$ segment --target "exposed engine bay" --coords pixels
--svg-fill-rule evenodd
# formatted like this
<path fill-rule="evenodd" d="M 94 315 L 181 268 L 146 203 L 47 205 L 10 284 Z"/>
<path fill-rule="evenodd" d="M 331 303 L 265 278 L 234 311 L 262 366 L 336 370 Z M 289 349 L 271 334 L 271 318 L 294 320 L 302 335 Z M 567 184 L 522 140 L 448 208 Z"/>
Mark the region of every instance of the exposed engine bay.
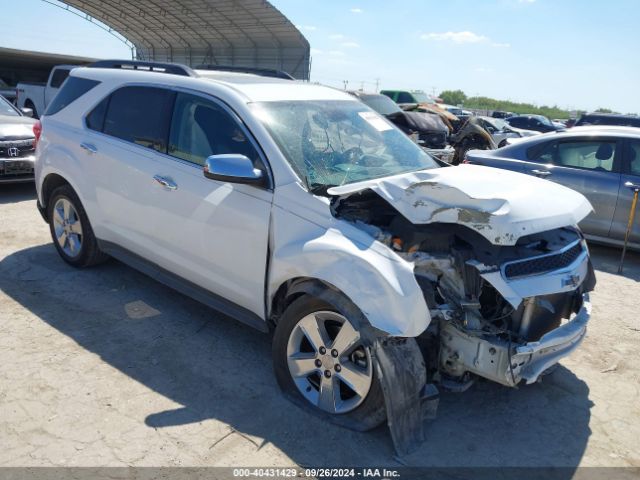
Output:
<path fill-rule="evenodd" d="M 589 308 L 586 294 L 595 287 L 595 279 L 581 231 L 570 226 L 522 236 L 512 245 L 497 245 L 467 226 L 457 223 L 413 224 L 386 200 L 372 190 L 366 189 L 346 196 L 333 196 L 331 206 L 333 215 L 351 223 L 391 249 L 402 259 L 413 264 L 415 276 L 431 314 L 431 322 L 425 332 L 417 338 L 424 356 L 429 380 L 452 390 L 462 391 L 469 387 L 478 376 L 513 387 L 525 379 L 527 383 L 535 382 L 544 371 L 577 346 L 583 336 L 576 334 L 576 329 L 583 327 L 584 310 Z M 563 272 L 562 287 L 553 291 L 536 287 L 548 275 L 556 275 Z M 514 295 L 509 284 L 526 284 L 532 277 L 530 297 Z M 583 268 L 577 273 L 566 273 L 581 264 Z"/>

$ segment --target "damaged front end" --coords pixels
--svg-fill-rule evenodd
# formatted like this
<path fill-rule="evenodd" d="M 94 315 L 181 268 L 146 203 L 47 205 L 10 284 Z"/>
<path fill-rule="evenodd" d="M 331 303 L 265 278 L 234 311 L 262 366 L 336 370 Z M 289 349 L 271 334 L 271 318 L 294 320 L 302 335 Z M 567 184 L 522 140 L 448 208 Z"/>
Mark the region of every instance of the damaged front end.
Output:
<path fill-rule="evenodd" d="M 536 228 L 525 228 L 524 214 L 515 204 L 495 199 L 475 199 L 477 204 L 490 206 L 481 211 L 444 205 L 443 198 L 454 198 L 462 192 L 443 181 L 428 183 L 431 195 L 414 196 L 415 184 L 405 184 L 402 190 L 411 198 L 410 208 L 400 195 L 390 202 L 390 185 L 379 185 L 333 196 L 332 214 L 355 225 L 389 247 L 402 260 L 410 263 L 429 309 L 431 321 L 427 329 L 416 339 L 423 353 L 429 382 L 454 391 L 464 391 L 480 376 L 509 387 L 537 381 L 546 370 L 575 349 L 584 338 L 590 313 L 588 293 L 594 288 L 595 278 L 585 241 L 580 231 L 572 225 L 545 229 L 544 222 L 537 222 Z M 507 209 L 521 220 L 513 228 L 526 233 L 521 236 L 499 228 L 498 213 L 505 216 Z M 457 221 L 428 221 L 448 209 L 457 212 Z M 586 211 L 576 197 L 572 196 L 576 219 Z M 420 213 L 420 209 L 432 212 L 428 217 Z"/>
<path fill-rule="evenodd" d="M 449 140 L 451 145 L 454 149 L 455 153 L 451 162 L 454 166 L 460 164 L 464 159 L 468 150 L 496 150 L 498 147 L 493 138 L 487 130 L 482 127 L 477 118 L 471 117 L 460 126 L 455 133 L 450 136 Z"/>

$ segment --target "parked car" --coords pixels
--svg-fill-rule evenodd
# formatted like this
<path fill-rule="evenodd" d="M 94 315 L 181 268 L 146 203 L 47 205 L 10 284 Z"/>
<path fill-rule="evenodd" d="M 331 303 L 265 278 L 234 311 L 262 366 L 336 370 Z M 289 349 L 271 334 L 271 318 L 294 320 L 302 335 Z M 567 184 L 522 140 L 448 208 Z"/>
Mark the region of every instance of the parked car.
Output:
<path fill-rule="evenodd" d="M 516 138 L 527 137 L 540 134 L 540 132 L 516 128 L 510 125 L 504 120 L 496 118 L 482 116 L 478 116 L 479 123 L 492 137 L 494 141 L 499 148 L 507 145 L 507 139 L 512 138 Z"/>
<path fill-rule="evenodd" d="M 398 104 L 434 104 L 435 100 L 431 97 L 421 90 L 383 90 L 379 93 L 390 98 Z"/>
<path fill-rule="evenodd" d="M 374 110 L 385 117 L 404 132 L 409 135 L 416 133 L 418 144 L 427 148 L 442 149 L 446 147 L 449 130 L 439 116 L 431 113 L 415 112 L 404 111 L 394 102 L 386 96 L 379 94 L 373 94 L 354 91 L 349 93 L 357 98 Z"/>
<path fill-rule="evenodd" d="M 548 368 L 577 347 L 585 335 L 589 314 L 588 294 L 595 282 L 588 251 L 576 225 L 591 209 L 584 196 L 562 186 L 516 173 L 468 165 L 440 169 L 435 161 L 389 121 L 347 93 L 313 84 L 234 73 L 197 71 L 179 65 L 142 63 L 149 71 L 121 68 L 133 62 L 104 60 L 89 68 L 74 69 L 43 117 L 37 145 L 36 178 L 38 206 L 49 226 L 54 246 L 63 260 L 74 267 L 90 267 L 112 256 L 262 331 L 273 331 L 273 363 L 277 381 L 288 397 L 335 423 L 366 431 L 387 419 L 397 446 L 411 440 L 421 427 L 424 405 L 433 406 L 434 381 L 446 388 L 464 389 L 480 376 L 507 386 L 535 382 Z M 416 422 L 399 421 L 414 411 Z"/>
<path fill-rule="evenodd" d="M 32 110 L 34 118 L 39 118 L 58 91 L 68 76 L 70 71 L 76 66 L 70 65 L 60 65 L 53 68 L 50 72 L 47 83 L 19 82 L 16 88 L 16 105 L 20 108 L 28 108 Z"/>
<path fill-rule="evenodd" d="M 599 113 L 588 113 L 582 115 L 579 120 L 575 124 L 575 126 L 617 126 L 640 127 L 640 116 L 632 115 L 611 114 Z"/>
<path fill-rule="evenodd" d="M 640 130 L 626 127 L 575 127 L 564 132 L 551 133 L 526 139 L 496 151 L 472 151 L 467 153 L 466 162 L 481 165 L 511 170 L 546 179 L 573 189 L 585 195 L 595 209 L 579 224 L 587 238 L 597 242 L 616 246 L 622 244 L 627 226 L 634 186 L 640 185 Z M 640 249 L 640 221 L 636 221 L 630 237 L 630 248 Z"/>
<path fill-rule="evenodd" d="M 35 138 L 33 130 L 34 120 L 30 118 L 31 111 L 27 109 L 21 111 L 0 95 L 0 183 L 33 182 L 34 176 L 35 149 L 34 144 Z"/>
<path fill-rule="evenodd" d="M 515 115 L 511 112 L 501 111 L 493 111 L 491 115 L 492 119 L 493 118 L 505 119 L 513 116 Z"/>
<path fill-rule="evenodd" d="M 517 128 L 536 131 L 543 133 L 560 130 L 564 128 L 555 124 L 545 116 L 539 115 L 520 115 L 510 117 L 504 120 L 510 125 Z"/>

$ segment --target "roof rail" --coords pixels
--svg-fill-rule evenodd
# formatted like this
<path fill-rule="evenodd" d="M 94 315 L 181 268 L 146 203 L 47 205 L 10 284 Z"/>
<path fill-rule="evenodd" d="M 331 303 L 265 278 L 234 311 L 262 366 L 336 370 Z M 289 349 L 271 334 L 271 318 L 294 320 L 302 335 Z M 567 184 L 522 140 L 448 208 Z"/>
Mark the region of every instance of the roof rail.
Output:
<path fill-rule="evenodd" d="M 268 77 L 279 78 L 281 79 L 294 80 L 292 76 L 286 72 L 280 70 L 255 67 L 232 66 L 208 64 L 204 64 L 193 67 L 196 69 L 231 72 L 238 73 L 245 73 Z"/>
<path fill-rule="evenodd" d="M 131 70 L 152 71 L 152 72 L 165 73 L 177 75 L 194 77 L 198 75 L 189 67 L 185 65 L 172 63 L 151 62 L 131 60 L 101 60 L 90 64 L 86 67 L 93 68 L 105 68 Z"/>

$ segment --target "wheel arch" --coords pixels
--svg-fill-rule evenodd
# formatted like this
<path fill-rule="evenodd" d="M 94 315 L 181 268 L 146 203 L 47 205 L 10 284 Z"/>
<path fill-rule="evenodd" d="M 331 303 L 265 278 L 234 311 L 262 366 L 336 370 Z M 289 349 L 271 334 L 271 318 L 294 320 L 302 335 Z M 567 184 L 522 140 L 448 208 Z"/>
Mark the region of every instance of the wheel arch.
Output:
<path fill-rule="evenodd" d="M 77 192 L 73 187 L 69 181 L 62 176 L 56 173 L 49 173 L 47 175 L 42 183 L 41 193 L 42 211 L 45 221 L 49 222 L 47 211 L 47 206 L 52 193 L 59 187 L 65 185 L 69 186 Z"/>
<path fill-rule="evenodd" d="M 275 327 L 279 318 L 284 312 L 288 306 L 298 298 L 304 295 L 309 295 L 319 299 L 325 300 L 349 315 L 350 319 L 357 320 L 361 325 L 363 321 L 369 324 L 362 312 L 348 296 L 337 287 L 326 281 L 317 278 L 309 277 L 297 277 L 285 281 L 277 288 L 270 302 L 269 322 L 271 327 Z"/>

